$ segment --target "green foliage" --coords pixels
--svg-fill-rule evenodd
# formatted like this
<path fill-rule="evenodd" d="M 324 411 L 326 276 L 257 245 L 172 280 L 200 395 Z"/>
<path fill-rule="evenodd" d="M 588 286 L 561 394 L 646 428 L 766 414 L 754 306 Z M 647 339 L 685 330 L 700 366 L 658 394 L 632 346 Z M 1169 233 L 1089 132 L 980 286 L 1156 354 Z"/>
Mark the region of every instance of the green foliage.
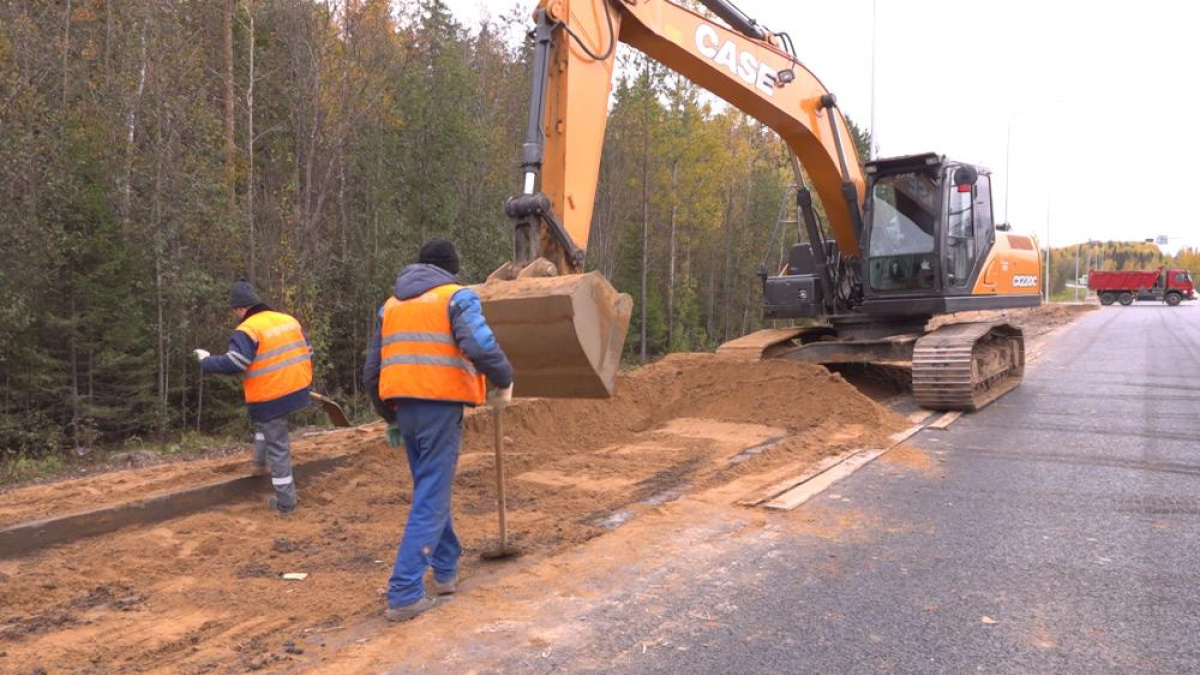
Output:
<path fill-rule="evenodd" d="M 847 114 L 846 122 L 854 142 L 855 150 L 857 153 L 860 163 L 864 163 L 871 159 L 873 154 L 872 147 L 874 140 L 873 134 L 871 130 L 861 127 L 851 118 Z"/>
<path fill-rule="evenodd" d="M 1166 255 L 1156 244 L 1141 242 L 1094 241 L 1073 246 L 1052 249 L 1050 278 L 1052 298 L 1074 299 L 1074 291 L 1066 286 L 1075 274 L 1077 255 L 1080 279 L 1091 270 L 1120 271 L 1131 270 L 1151 270 L 1164 266 L 1200 272 L 1200 250 L 1192 248 L 1183 248 L 1173 255 Z"/>
<path fill-rule="evenodd" d="M 51 476 L 61 471 L 64 465 L 62 459 L 56 455 L 49 455 L 37 458 L 26 456 L 21 456 L 10 462 L 0 465 L 0 485 L 4 485 L 28 481 Z"/>
<path fill-rule="evenodd" d="M 530 46 L 505 43 L 510 23 L 526 25 L 527 7 L 481 26 L 463 27 L 440 0 L 327 2 L 312 0 L 238 0 L 233 6 L 233 81 L 226 81 L 224 3 L 113 1 L 64 5 L 0 2 L 0 459 L 24 458 L 22 476 L 43 471 L 38 459 L 139 439 L 169 454 L 189 452 L 211 434 L 242 436 L 248 427 L 237 379 L 200 376 L 191 349 L 223 351 L 235 322 L 224 303 L 230 282 L 245 274 L 270 305 L 299 316 L 316 350 L 316 388 L 340 398 L 358 420 L 371 417 L 358 377 L 374 317 L 399 271 L 430 236 L 448 236 L 460 247 L 464 282 L 480 282 L 510 255 L 510 230 L 502 205 L 521 186 L 517 170 L 530 88 Z M 694 84 L 634 55 L 614 93 L 587 262 L 638 299 L 628 352 L 652 358 L 674 350 L 709 349 L 760 324 L 756 273 L 791 175 L 782 143 L 759 124 L 734 111 L 714 108 Z M 297 417 L 301 424 L 321 419 L 315 409 Z M 227 152 L 225 128 L 234 128 L 234 152 Z M 226 118 L 226 91 L 233 91 L 232 118 Z"/>
<path fill-rule="evenodd" d="M 1053 249 L 1050 262 L 1050 287 L 1052 299 L 1058 296 L 1074 298 L 1074 291 L 1066 287 L 1075 274 L 1077 260 L 1080 278 L 1088 274 L 1089 270 L 1132 270 L 1155 269 L 1165 264 L 1173 264 L 1157 245 L 1140 242 L 1110 242 L 1094 242 Z"/>

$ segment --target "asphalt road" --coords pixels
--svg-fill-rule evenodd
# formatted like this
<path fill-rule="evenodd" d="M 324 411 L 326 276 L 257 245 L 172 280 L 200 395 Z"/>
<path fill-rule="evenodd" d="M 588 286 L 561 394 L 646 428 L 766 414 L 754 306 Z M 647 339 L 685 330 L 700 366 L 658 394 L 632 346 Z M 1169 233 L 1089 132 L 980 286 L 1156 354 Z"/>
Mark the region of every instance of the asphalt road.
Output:
<path fill-rule="evenodd" d="M 1200 319 L 1200 306 L 1173 308 L 1147 304 L 1096 311 L 1052 340 L 1029 370 L 1023 386 L 987 410 L 961 419 L 947 431 L 924 431 L 913 442 L 928 452 L 929 466 L 913 470 L 889 461 L 877 461 L 791 514 L 780 516 L 759 536 L 743 538 L 716 562 L 692 569 L 682 560 L 674 573 L 692 574 L 687 584 L 655 584 L 653 580 L 630 580 L 631 594 L 588 616 L 593 638 L 585 645 L 543 658 L 515 657 L 498 671 L 672 673 L 1193 673 L 1200 672 Z M 798 527 L 808 517 L 826 525 Z"/>

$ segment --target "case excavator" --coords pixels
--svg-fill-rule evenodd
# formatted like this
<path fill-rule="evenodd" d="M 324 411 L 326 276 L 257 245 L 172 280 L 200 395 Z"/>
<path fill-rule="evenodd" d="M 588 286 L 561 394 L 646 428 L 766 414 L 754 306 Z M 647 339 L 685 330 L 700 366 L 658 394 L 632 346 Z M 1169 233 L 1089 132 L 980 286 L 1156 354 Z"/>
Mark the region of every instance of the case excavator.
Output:
<path fill-rule="evenodd" d="M 633 308 L 632 298 L 615 290 L 601 274 L 584 270 L 618 43 L 623 42 L 683 75 L 775 131 L 790 149 L 795 180 L 797 241 L 777 275 L 761 271 L 765 319 L 819 320 L 816 327 L 763 330 L 723 345 L 717 352 L 741 358 L 786 358 L 827 365 L 851 363 L 896 365 L 910 373 L 916 403 L 930 409 L 976 410 L 1020 384 L 1025 362 L 1023 334 L 1004 322 L 953 323 L 926 330 L 932 317 L 949 313 L 1039 306 L 1042 282 L 1037 244 L 994 222 L 989 171 L 933 153 L 861 162 L 836 98 L 798 61 L 790 36 L 768 30 L 726 0 L 700 0 L 719 21 L 666 0 L 541 0 L 533 16 L 533 88 L 521 161 L 522 191 L 505 205 L 513 226 L 513 258 L 479 287 L 487 317 L 514 366 L 518 397 L 601 398 L 611 394 Z M 826 218 L 821 220 L 811 192 L 815 191 Z"/>

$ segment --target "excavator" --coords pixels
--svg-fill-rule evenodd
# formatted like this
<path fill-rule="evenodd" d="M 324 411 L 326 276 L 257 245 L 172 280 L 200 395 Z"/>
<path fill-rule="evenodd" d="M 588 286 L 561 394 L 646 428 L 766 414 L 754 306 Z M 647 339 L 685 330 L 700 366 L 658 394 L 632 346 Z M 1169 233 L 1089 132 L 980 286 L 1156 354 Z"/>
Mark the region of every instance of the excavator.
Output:
<path fill-rule="evenodd" d="M 584 269 L 619 41 L 625 43 L 704 88 L 776 132 L 789 149 L 795 180 L 797 241 L 777 275 L 761 270 L 764 319 L 799 320 L 808 327 L 768 329 L 725 343 L 717 352 L 733 357 L 791 359 L 826 365 L 854 363 L 903 367 L 910 374 L 915 402 L 928 409 L 974 411 L 992 402 L 1020 384 L 1026 361 L 1021 329 L 1001 321 L 954 322 L 928 330 L 932 317 L 959 312 L 1038 306 L 1041 296 L 1040 252 L 1035 242 L 994 221 L 989 171 L 933 153 L 861 161 L 835 96 L 798 59 L 789 34 L 772 32 L 726 0 L 700 0 L 708 16 L 667 0 L 541 0 L 534 14 L 532 92 L 526 136 L 520 157 L 522 189 L 504 208 L 513 225 L 513 258 L 479 287 L 488 319 L 514 366 L 517 397 L 600 398 L 611 396 L 633 307 L 631 296 L 620 293 L 598 272 Z M 811 192 L 815 191 L 826 218 L 821 219 Z"/>

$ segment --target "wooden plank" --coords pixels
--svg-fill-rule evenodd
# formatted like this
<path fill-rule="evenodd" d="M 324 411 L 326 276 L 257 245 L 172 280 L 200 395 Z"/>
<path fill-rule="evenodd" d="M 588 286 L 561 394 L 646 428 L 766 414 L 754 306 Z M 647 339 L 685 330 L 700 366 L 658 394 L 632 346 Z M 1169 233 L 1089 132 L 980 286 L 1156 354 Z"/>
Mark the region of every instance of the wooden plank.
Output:
<path fill-rule="evenodd" d="M 927 419 L 933 415 L 933 412 L 928 410 L 919 410 L 916 412 L 911 414 L 906 418 L 914 425 L 922 425 Z"/>
<path fill-rule="evenodd" d="M 924 429 L 923 424 L 916 424 L 909 428 L 890 436 L 891 445 L 881 449 L 867 449 L 855 451 L 848 456 L 843 455 L 841 461 L 813 476 L 809 476 L 797 485 L 762 504 L 763 507 L 775 510 L 791 510 L 802 504 L 843 478 L 850 475 L 896 446 L 904 442 Z"/>
<path fill-rule="evenodd" d="M 925 428 L 923 424 L 916 424 L 911 427 L 901 432 L 893 434 L 888 438 L 893 442 L 887 449 L 904 442 L 921 431 Z"/>
<path fill-rule="evenodd" d="M 842 479 L 852 474 L 886 452 L 886 449 L 869 449 L 858 451 L 835 466 L 789 491 L 763 504 L 764 508 L 775 510 L 791 510 L 802 504 Z"/>
<path fill-rule="evenodd" d="M 117 504 L 99 509 L 21 523 L 0 529 L 0 558 L 12 557 L 46 547 L 109 533 L 128 526 L 151 524 L 191 514 L 216 506 L 253 497 L 270 489 L 269 479 L 264 477 L 241 476 L 165 493 L 142 499 Z M 295 464 L 292 472 L 299 482 L 349 463 L 354 454 L 343 454 Z"/>
<path fill-rule="evenodd" d="M 757 496 L 744 499 L 736 502 L 740 505 L 752 507 L 762 505 L 801 485 L 854 456 L 865 451 L 860 449 L 845 452 L 824 458 L 798 475 L 770 485 L 760 491 Z M 892 443 L 885 450 L 903 442 L 923 429 L 923 425 L 919 423 L 928 418 L 933 413 L 926 412 L 915 414 L 909 418 L 919 422 L 901 432 L 889 436 Z"/>
<path fill-rule="evenodd" d="M 772 499 L 838 464 L 858 450 L 852 450 L 823 458 L 818 462 L 805 469 L 802 473 L 771 485 L 763 489 L 757 496 L 741 500 L 736 503 L 745 506 L 757 506 Z"/>
<path fill-rule="evenodd" d="M 951 411 L 944 414 L 928 426 L 927 429 L 941 430 L 945 430 L 954 422 L 962 416 L 963 411 Z"/>

